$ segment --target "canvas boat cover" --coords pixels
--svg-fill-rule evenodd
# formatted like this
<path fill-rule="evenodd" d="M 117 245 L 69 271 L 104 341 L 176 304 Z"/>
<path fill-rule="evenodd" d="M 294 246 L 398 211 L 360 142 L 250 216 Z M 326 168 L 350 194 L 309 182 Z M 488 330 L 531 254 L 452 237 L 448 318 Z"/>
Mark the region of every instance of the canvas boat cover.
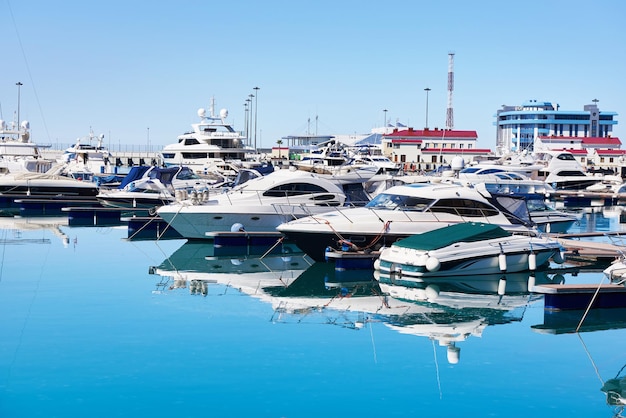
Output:
<path fill-rule="evenodd" d="M 512 235 L 497 225 L 491 224 L 468 222 L 448 226 L 431 231 L 415 235 L 396 241 L 393 245 L 399 247 L 428 251 L 445 247 L 458 242 L 474 242 L 510 236 Z"/>

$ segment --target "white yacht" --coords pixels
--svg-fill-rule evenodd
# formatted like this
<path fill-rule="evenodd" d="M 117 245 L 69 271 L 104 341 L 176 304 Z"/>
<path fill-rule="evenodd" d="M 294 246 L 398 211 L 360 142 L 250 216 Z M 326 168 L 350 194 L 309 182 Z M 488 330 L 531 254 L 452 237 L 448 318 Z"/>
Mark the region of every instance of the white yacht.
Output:
<path fill-rule="evenodd" d="M 30 141 L 30 125 L 28 121 L 22 121 L 18 129 L 13 122 L 10 127 L 4 120 L 0 120 L 0 173 L 35 172 L 44 172 L 52 168 L 53 161 L 45 159 L 42 155 L 40 149 L 41 147 Z"/>
<path fill-rule="evenodd" d="M 492 197 L 488 192 L 480 192 L 475 188 L 454 184 L 419 184 L 394 186 L 379 194 L 363 208 L 337 208 L 326 213 L 302 218 L 278 226 L 278 230 L 316 261 L 324 261 L 326 248 L 341 248 L 347 244 L 352 248 L 363 250 L 377 250 L 382 247 L 389 246 L 398 239 L 440 228 L 451 224 L 463 222 L 480 222 L 500 225 L 507 230 L 523 233 L 535 233 L 524 201 L 503 196 Z"/>
<path fill-rule="evenodd" d="M 276 232 L 275 227 L 286 221 L 313 214 L 327 211 L 330 207 L 341 206 L 345 203 L 346 197 L 341 187 L 329 179 L 296 169 L 282 169 L 263 176 L 249 180 L 223 193 L 203 195 L 201 199 L 190 199 L 160 207 L 157 212 L 167 223 L 185 238 L 192 239 L 207 239 L 207 233 L 218 232 Z"/>
<path fill-rule="evenodd" d="M 486 166 L 475 165 L 462 169 L 458 174 L 458 181 L 470 184 L 484 183 L 487 190 L 491 193 L 509 194 L 524 197 L 542 196 L 546 198 L 554 193 L 554 188 L 542 180 L 534 179 L 523 173 L 514 171 L 509 171 L 503 166 L 498 166 L 494 165 Z"/>
<path fill-rule="evenodd" d="M 27 172 L 10 173 L 0 177 L 0 194 L 13 196 L 48 197 L 55 197 L 62 196 L 67 198 L 78 197 L 93 197 L 94 199 L 98 192 L 98 188 L 96 183 L 80 180 L 68 175 L 65 165 L 55 165 L 45 173 Z"/>
<path fill-rule="evenodd" d="M 104 134 L 97 136 L 91 131 L 88 137 L 78 138 L 72 146 L 64 150 L 63 154 L 57 159 L 57 162 L 66 166 L 66 171 L 73 173 L 75 177 L 80 176 L 82 180 L 92 181 L 94 175 L 100 174 L 111 173 L 111 168 L 115 165 L 111 162 L 112 157 L 108 149 L 103 144 L 104 138 Z"/>
<path fill-rule="evenodd" d="M 142 177 L 129 182 L 119 189 L 107 190 L 101 190 L 97 197 L 98 201 L 105 207 L 109 207 L 135 209 L 139 208 L 153 210 L 163 205 L 175 202 L 178 194 L 183 193 L 187 195 L 202 193 L 211 189 L 219 188 L 227 182 L 226 178 L 215 173 L 212 178 L 201 177 L 187 167 L 181 166 L 175 166 L 164 168 L 154 166 L 148 168 Z"/>
<path fill-rule="evenodd" d="M 187 166 L 200 174 L 217 168 L 225 175 L 236 176 L 237 168 L 247 159 L 247 155 L 256 152 L 246 145 L 246 137 L 234 129 L 226 120 L 229 112 L 225 109 L 221 109 L 218 116 L 214 112 L 214 99 L 212 99 L 208 115 L 204 108 L 199 109 L 197 113 L 201 121 L 192 125 L 193 130 L 178 136 L 178 142 L 165 146 L 160 153 L 165 166 L 180 165 Z"/>
<path fill-rule="evenodd" d="M 584 167 L 577 161 L 572 153 L 568 151 L 543 151 L 540 158 L 548 162 L 543 172 L 539 172 L 539 177 L 556 190 L 577 191 L 607 192 L 613 189 L 615 185 L 621 182 L 621 178 L 617 176 L 594 174 L 585 171 Z"/>
<path fill-rule="evenodd" d="M 471 222 L 456 224 L 398 240 L 389 247 L 381 250 L 379 258 L 374 262 L 374 268 L 388 274 L 396 274 L 407 280 L 420 280 L 426 277 L 475 274 L 494 274 L 510 272 L 533 271 L 553 259 L 562 264 L 561 247 L 558 241 L 543 237 L 534 236 L 514 235 L 496 225 Z"/>
<path fill-rule="evenodd" d="M 398 174 L 401 169 L 401 165 L 392 161 L 382 153 L 381 147 L 377 145 L 370 144 L 364 145 L 355 146 L 350 148 L 350 155 L 355 161 L 374 165 L 379 168 L 377 174 Z"/>

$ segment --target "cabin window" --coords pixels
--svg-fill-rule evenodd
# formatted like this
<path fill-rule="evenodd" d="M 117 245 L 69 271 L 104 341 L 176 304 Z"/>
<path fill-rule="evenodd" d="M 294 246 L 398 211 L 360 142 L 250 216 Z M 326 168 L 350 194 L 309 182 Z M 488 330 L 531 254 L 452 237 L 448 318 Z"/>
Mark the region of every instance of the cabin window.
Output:
<path fill-rule="evenodd" d="M 274 187 L 270 189 L 263 193 L 264 196 L 271 197 L 297 196 L 302 195 L 317 193 L 328 193 L 328 191 L 322 187 L 314 184 L 306 183 L 294 183 L 292 184 L 285 184 Z"/>
<path fill-rule="evenodd" d="M 434 202 L 434 199 L 421 198 L 417 197 L 381 193 L 369 202 L 365 207 L 377 209 L 386 209 L 393 210 L 397 208 L 402 210 L 417 211 L 423 211 Z"/>
<path fill-rule="evenodd" d="M 196 153 L 190 152 L 184 152 L 186 153 L 182 153 L 183 158 L 188 159 L 202 159 L 207 158 L 207 153 L 195 152 Z"/>
<path fill-rule="evenodd" d="M 484 217 L 495 216 L 499 214 L 499 211 L 495 208 L 485 203 L 469 199 L 439 199 L 429 210 L 433 212 L 446 213 L 469 217 Z"/>

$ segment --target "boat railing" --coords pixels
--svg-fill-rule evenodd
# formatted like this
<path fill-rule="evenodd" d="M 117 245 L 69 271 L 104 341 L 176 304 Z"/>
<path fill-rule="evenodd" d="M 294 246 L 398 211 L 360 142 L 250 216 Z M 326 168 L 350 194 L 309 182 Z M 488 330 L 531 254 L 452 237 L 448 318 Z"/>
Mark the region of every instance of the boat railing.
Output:
<path fill-rule="evenodd" d="M 383 214 L 391 210 L 401 211 L 408 223 L 418 221 L 409 214 L 418 212 L 431 214 L 433 218 L 432 222 L 451 222 L 451 219 L 443 219 L 442 214 L 451 214 L 459 217 L 462 222 L 471 222 L 492 223 L 493 217 L 496 213 L 495 210 L 487 210 L 483 208 L 477 208 L 463 207 L 461 208 L 449 206 L 438 206 L 435 208 L 430 208 L 415 210 L 408 208 L 397 207 L 392 209 L 386 208 L 367 207 L 383 224 L 389 221 L 389 217 Z M 356 223 L 349 216 L 350 211 L 345 211 L 351 207 L 339 207 L 329 208 L 329 211 L 335 212 L 343 216 L 349 223 Z M 396 223 L 405 221 L 393 218 L 392 222 Z M 316 219 L 317 222 L 324 223 L 323 219 Z"/>

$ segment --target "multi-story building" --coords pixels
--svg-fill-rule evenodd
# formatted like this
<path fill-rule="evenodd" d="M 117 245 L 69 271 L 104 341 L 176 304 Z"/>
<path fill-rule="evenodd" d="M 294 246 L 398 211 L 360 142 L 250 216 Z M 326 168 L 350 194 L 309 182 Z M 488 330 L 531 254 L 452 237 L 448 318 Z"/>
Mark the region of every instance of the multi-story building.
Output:
<path fill-rule="evenodd" d="M 491 153 L 491 149 L 476 149 L 477 135 L 476 131 L 468 131 L 444 129 L 430 129 L 416 130 L 411 127 L 401 130 L 396 128 L 391 132 L 384 135 L 381 142 L 383 153 L 394 162 L 402 164 L 409 171 L 431 171 L 451 164 L 453 157 L 462 156 L 466 164 L 473 160 Z"/>
<path fill-rule="evenodd" d="M 511 152 L 527 150 L 533 152 L 536 139 L 540 137 L 599 138 L 610 137 L 617 122 L 614 118 L 618 113 L 612 112 L 600 111 L 597 105 L 598 100 L 593 100 L 593 104 L 585 105 L 582 111 L 566 111 L 560 110 L 559 105 L 554 105 L 549 102 L 539 102 L 535 100 L 531 100 L 519 106 L 511 106 L 503 105 L 501 109 L 497 110 L 496 117 L 497 134 L 496 139 L 496 154 L 503 155 Z"/>

